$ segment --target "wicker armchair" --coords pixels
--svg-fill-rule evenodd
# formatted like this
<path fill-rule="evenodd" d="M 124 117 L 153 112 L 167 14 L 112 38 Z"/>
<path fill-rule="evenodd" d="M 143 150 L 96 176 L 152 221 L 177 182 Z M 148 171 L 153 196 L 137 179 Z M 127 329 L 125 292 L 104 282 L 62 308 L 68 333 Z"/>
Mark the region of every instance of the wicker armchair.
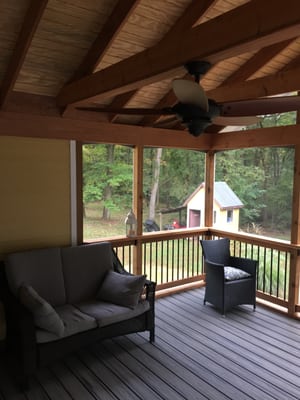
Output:
<path fill-rule="evenodd" d="M 204 303 L 208 302 L 220 309 L 223 315 L 234 306 L 244 304 L 248 304 L 253 305 L 254 311 L 256 307 L 256 279 L 257 261 L 245 258 L 236 257 L 230 256 L 230 242 L 228 238 L 216 240 L 200 240 L 203 252 L 204 258 L 206 277 L 206 285 Z"/>

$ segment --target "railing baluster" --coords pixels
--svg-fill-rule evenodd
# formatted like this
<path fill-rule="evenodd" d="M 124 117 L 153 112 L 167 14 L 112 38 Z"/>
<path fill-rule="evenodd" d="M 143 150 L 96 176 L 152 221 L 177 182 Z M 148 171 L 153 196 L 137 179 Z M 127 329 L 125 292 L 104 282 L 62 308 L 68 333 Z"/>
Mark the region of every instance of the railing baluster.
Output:
<path fill-rule="evenodd" d="M 119 239 L 114 246 L 119 257 L 126 269 L 130 272 L 133 270 L 133 248 L 136 240 L 142 240 L 143 258 L 143 263 L 142 267 L 144 272 L 150 280 L 154 280 L 159 284 L 167 284 L 167 287 L 176 286 L 177 281 L 191 282 L 191 278 L 202 276 L 204 272 L 202 249 L 199 242 L 200 238 L 206 237 L 207 233 L 203 231 L 198 234 L 181 231 L 179 232 L 170 232 L 170 234 L 158 235 L 157 240 L 153 235 L 149 235 L 149 240 L 146 235 L 131 242 L 127 240 L 122 243 Z M 257 290 L 258 296 L 285 307 L 289 298 L 289 285 L 291 252 L 294 248 L 289 244 L 282 243 L 282 241 L 277 244 L 275 240 L 270 240 L 270 246 L 267 239 L 253 238 L 246 235 L 244 239 L 240 234 L 228 233 L 230 240 L 230 244 L 231 254 L 237 257 L 244 257 L 254 259 L 258 261 L 257 279 Z M 212 235 L 216 240 L 226 236 L 226 232 L 214 233 Z"/>

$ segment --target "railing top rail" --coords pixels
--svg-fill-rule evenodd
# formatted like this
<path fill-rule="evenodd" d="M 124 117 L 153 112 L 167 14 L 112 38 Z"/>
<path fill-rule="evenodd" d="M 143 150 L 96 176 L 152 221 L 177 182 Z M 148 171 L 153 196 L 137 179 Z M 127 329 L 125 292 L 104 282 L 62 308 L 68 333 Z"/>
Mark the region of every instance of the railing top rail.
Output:
<path fill-rule="evenodd" d="M 141 235 L 134 237 L 118 236 L 88 240 L 87 243 L 90 243 L 107 241 L 111 242 L 114 246 L 120 246 L 135 245 L 137 242 L 142 243 L 148 243 L 167 240 L 174 240 L 192 236 L 209 235 L 213 235 L 221 237 L 227 237 L 231 239 L 263 247 L 272 248 L 277 250 L 290 252 L 294 250 L 296 251 L 300 251 L 300 245 L 290 243 L 290 242 L 278 239 L 260 236 L 252 234 L 241 232 L 224 231 L 224 230 L 213 228 L 205 228 L 198 228 L 180 229 L 152 232 L 146 232 Z"/>
<path fill-rule="evenodd" d="M 235 232 L 225 231 L 218 229 L 213 228 L 209 228 L 209 234 L 222 237 L 228 237 L 229 239 L 241 241 L 251 244 L 283 251 L 300 250 L 300 245 L 292 244 L 290 242 L 283 240 L 273 238 L 265 237 L 247 233 L 239 232 Z"/>

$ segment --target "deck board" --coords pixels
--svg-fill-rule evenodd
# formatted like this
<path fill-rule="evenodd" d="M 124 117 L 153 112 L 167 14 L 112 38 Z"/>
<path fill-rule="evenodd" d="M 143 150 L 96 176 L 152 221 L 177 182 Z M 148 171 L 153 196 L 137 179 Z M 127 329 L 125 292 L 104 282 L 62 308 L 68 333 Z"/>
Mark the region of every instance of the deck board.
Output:
<path fill-rule="evenodd" d="M 133 334 L 91 345 L 41 370 L 31 379 L 30 390 L 21 393 L 7 373 L 4 363 L 0 364 L 0 400 L 57 400 L 136 400 L 140 399 L 147 400 L 248 400 L 252 399 L 275 400 L 300 400 L 300 322 L 271 311 L 258 305 L 254 313 L 251 306 L 241 306 L 234 309 L 224 317 L 211 305 L 203 305 L 204 289 L 197 289 L 156 300 L 156 344 L 149 343 L 147 333 Z"/>

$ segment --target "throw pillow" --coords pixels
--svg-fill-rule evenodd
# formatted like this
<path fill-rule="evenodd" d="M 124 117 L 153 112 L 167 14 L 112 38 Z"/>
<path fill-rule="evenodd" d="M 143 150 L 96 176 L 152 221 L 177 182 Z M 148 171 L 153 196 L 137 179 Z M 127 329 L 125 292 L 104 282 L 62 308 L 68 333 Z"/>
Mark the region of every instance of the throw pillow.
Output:
<path fill-rule="evenodd" d="M 21 302 L 28 310 L 32 312 L 34 320 L 36 326 L 47 331 L 55 334 L 60 337 L 64 335 L 64 324 L 61 318 L 50 304 L 46 301 L 30 286 L 21 286 L 19 290 L 19 297 Z"/>
<path fill-rule="evenodd" d="M 130 275 L 122 274 L 112 271 L 108 271 L 100 288 L 97 294 L 97 299 L 123 306 L 133 308 L 137 305 L 140 299 L 145 283 L 146 279 L 146 275 Z"/>
<path fill-rule="evenodd" d="M 251 275 L 245 271 L 235 267 L 225 266 L 224 268 L 224 272 L 225 280 L 228 281 L 236 280 L 250 277 Z"/>

